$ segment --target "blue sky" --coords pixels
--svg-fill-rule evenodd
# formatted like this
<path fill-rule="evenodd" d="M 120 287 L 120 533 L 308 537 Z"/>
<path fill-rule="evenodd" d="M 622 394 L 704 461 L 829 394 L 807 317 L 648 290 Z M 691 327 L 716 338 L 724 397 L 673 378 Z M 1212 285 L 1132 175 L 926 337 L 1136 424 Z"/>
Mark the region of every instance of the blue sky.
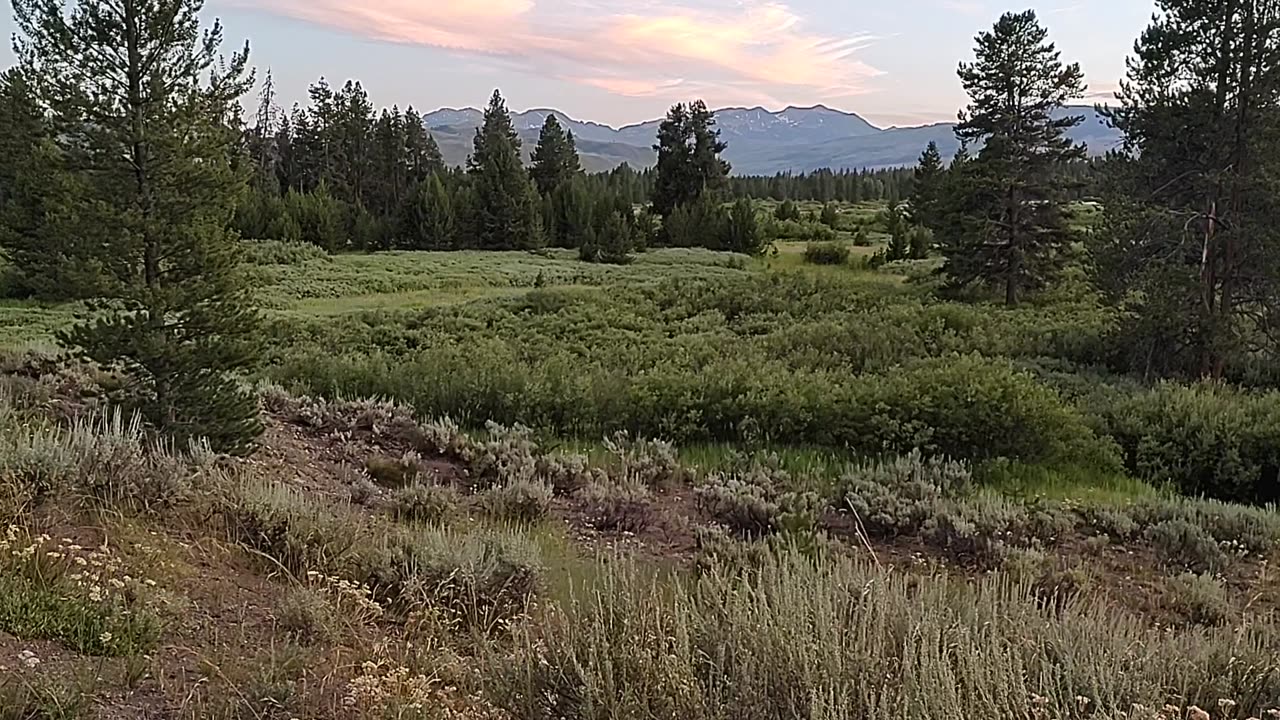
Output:
<path fill-rule="evenodd" d="M 909 125 L 952 119 L 965 99 L 955 74 L 957 63 L 971 57 L 974 34 L 989 27 L 1002 11 L 1035 8 L 1067 60 L 1081 62 L 1093 97 L 1109 97 L 1123 73 L 1125 57 L 1154 11 L 1154 0 L 1025 0 L 1014 6 L 998 0 L 588 0 L 207 0 L 205 14 L 222 18 L 230 44 L 249 38 L 255 66 L 272 69 L 284 104 L 304 99 L 307 86 L 322 75 L 336 85 L 349 78 L 360 79 L 378 105 L 413 105 L 421 110 L 483 104 L 494 87 L 501 88 L 513 110 L 552 106 L 577 118 L 618 125 L 658 118 L 672 102 L 702 97 L 712 105 L 782 106 L 822 104 L 859 113 L 879 125 Z M 14 23 L 7 14 L 0 26 L 11 35 Z"/>

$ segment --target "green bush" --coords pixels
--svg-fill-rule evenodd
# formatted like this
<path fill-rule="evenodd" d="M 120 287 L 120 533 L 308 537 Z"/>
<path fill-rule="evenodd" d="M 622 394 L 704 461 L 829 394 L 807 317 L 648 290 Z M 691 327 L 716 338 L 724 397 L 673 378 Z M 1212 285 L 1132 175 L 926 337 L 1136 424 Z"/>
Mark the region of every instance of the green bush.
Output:
<path fill-rule="evenodd" d="M 814 221 L 790 220 L 773 220 L 765 225 L 765 235 L 774 240 L 809 242 L 832 242 L 838 237 L 838 233 L 830 227 Z"/>
<path fill-rule="evenodd" d="M 1121 469 L 1114 450 L 1092 430 L 1098 421 L 1075 408 L 1088 388 L 1058 386 L 1044 371 L 1024 369 L 1032 359 L 1051 357 L 1074 365 L 1099 359 L 1111 316 L 1091 304 L 1007 310 L 932 301 L 898 284 L 871 284 L 852 273 L 813 274 L 800 272 L 611 288 L 609 293 L 551 288 L 511 298 L 409 312 L 375 312 L 325 319 L 279 321 L 267 343 L 279 350 L 270 372 L 281 384 L 327 395 L 394 398 L 426 417 L 448 416 L 472 428 L 491 420 L 567 437 L 605 437 L 623 429 L 634 436 L 661 437 L 682 445 L 708 441 L 740 442 L 746 433 L 775 443 L 837 448 L 872 455 L 921 449 L 975 461 L 1000 456 L 1030 462 L 1098 463 Z"/>
<path fill-rule="evenodd" d="M 312 261 L 330 261 L 330 257 L 324 250 L 311 243 L 277 240 L 247 240 L 242 245 L 244 262 L 254 265 L 300 265 Z"/>
<path fill-rule="evenodd" d="M 1180 385 L 1165 383 L 1146 391 L 1122 395 L 1099 411 L 1104 430 L 1118 442 L 1130 471 L 1152 482 L 1172 484 L 1184 493 L 1252 503 L 1280 501 L 1280 392 L 1250 393 L 1215 384 Z"/>
<path fill-rule="evenodd" d="M 839 266 L 848 264 L 851 252 L 849 247 L 843 243 L 833 242 L 815 243 L 811 242 L 806 248 L 804 258 L 807 263 L 818 265 L 834 265 Z"/>

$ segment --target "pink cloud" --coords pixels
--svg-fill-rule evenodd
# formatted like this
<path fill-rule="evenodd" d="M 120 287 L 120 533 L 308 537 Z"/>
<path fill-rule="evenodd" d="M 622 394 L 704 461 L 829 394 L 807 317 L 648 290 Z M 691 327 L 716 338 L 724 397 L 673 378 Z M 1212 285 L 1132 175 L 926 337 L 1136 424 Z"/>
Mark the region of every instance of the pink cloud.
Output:
<path fill-rule="evenodd" d="M 875 39 L 869 36 L 834 37 L 807 30 L 803 19 L 782 3 L 769 0 L 718 1 L 719 6 L 699 8 L 670 4 L 677 0 L 595 0 L 553 4 L 546 0 L 303 0 L 257 0 L 255 7 L 378 40 L 443 48 L 459 52 L 505 56 L 521 60 L 531 71 L 549 74 L 625 96 L 680 97 L 699 87 L 712 90 L 723 99 L 741 98 L 819 101 L 846 98 L 861 93 L 867 79 L 880 72 L 854 57 L 857 51 Z"/>
<path fill-rule="evenodd" d="M 341 0 L 266 0 L 255 5 L 247 0 L 241 4 L 266 9 L 279 14 L 333 27 L 378 40 L 427 45 L 465 51 L 494 52 L 503 46 L 504 33 L 499 29 L 505 24 L 518 21 L 533 8 L 533 0 L 485 0 L 481 2 L 421 0 L 374 0 L 370 2 L 345 2 Z"/>

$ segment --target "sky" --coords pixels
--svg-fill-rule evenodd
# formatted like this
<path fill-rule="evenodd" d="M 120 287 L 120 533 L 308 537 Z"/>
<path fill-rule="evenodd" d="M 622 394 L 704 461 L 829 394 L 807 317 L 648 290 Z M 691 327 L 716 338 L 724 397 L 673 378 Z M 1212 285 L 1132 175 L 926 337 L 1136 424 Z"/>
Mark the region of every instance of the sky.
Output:
<path fill-rule="evenodd" d="M 1109 99 L 1123 74 L 1125 58 L 1154 11 L 1154 0 L 1015 0 L 861 0 L 206 0 L 205 16 L 221 18 L 229 47 L 250 40 L 253 65 L 272 71 L 283 106 L 305 99 L 307 87 L 323 75 L 332 84 L 359 79 L 377 106 L 413 106 L 423 112 L 442 107 L 483 106 L 495 87 L 502 91 L 512 109 L 555 108 L 575 118 L 619 126 L 660 117 L 673 102 L 702 98 L 712 107 L 760 105 L 770 109 L 821 104 L 860 114 L 878 126 L 913 125 L 952 120 L 966 99 L 955 73 L 958 63 L 972 58 L 973 37 L 1008 10 L 1036 9 L 1066 61 L 1080 62 L 1090 86 L 1089 102 Z M 4 15 L 0 27 L 9 36 L 14 29 L 11 15 Z"/>

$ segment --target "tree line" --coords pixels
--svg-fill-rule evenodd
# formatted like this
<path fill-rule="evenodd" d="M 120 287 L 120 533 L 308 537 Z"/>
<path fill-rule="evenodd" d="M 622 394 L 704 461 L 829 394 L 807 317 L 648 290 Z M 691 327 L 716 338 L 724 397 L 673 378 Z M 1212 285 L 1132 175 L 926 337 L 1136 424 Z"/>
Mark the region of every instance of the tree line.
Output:
<path fill-rule="evenodd" d="M 700 102 L 671 109 L 655 147 L 666 167 L 636 170 L 625 164 L 609 172 L 583 173 L 574 137 L 552 113 L 544 120 L 528 171 L 541 202 L 542 237 L 525 228 L 520 242 L 499 243 L 473 223 L 487 207 L 474 193 L 478 179 L 520 174 L 511 159 L 520 157 L 522 143 L 511 124 L 499 92 L 491 100 L 478 136 L 486 142 L 476 145 L 465 169 L 447 167 L 421 115 L 411 107 L 402 113 L 397 106 L 377 112 L 360 83 L 351 80 L 337 90 L 322 79 L 308 90 L 309 102 L 286 113 L 276 106 L 274 85 L 267 76 L 254 126 L 245 131 L 247 150 L 252 157 L 256 175 L 248 197 L 238 208 L 236 227 L 243 237 L 312 242 L 330 251 L 401 249 L 428 250 L 477 249 L 528 249 L 541 244 L 581 248 L 588 230 L 600 236 L 606 223 L 616 228 L 615 211 L 629 230 L 619 247 L 649 244 L 702 244 L 677 232 L 673 238 L 658 233 L 650 217 L 633 224 L 627 207 L 647 205 L 661 183 L 672 183 L 672 131 L 684 122 L 713 133 L 714 117 Z M 820 171 L 809 174 L 782 173 L 772 177 L 728 176 L 710 184 L 723 200 L 745 198 L 835 201 L 898 200 L 909 193 L 912 171 L 902 168 L 870 171 Z M 585 222 L 584 215 L 599 215 L 599 222 Z M 654 208 L 665 219 L 669 208 Z"/>

